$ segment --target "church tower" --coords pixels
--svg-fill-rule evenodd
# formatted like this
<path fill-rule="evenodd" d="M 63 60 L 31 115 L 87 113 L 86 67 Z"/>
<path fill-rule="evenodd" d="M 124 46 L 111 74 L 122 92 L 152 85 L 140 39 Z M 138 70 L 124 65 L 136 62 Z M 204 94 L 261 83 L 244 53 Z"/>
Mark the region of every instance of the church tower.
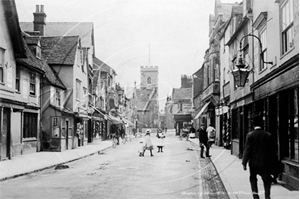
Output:
<path fill-rule="evenodd" d="M 158 97 L 158 66 L 141 66 L 141 80 L 140 89 L 137 89 L 137 108 L 138 124 L 139 122 L 138 128 L 157 128 L 158 124 L 158 114 L 159 110 Z"/>
<path fill-rule="evenodd" d="M 158 88 L 158 66 L 141 66 L 141 88 Z"/>

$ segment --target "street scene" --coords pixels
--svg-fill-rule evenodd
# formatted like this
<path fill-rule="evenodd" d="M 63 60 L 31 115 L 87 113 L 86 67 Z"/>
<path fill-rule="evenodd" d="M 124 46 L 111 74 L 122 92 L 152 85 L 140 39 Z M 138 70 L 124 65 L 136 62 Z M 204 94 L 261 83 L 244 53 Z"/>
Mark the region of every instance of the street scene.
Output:
<path fill-rule="evenodd" d="M 1 182 L 1 194 L 3 198 L 40 198 L 41 194 L 45 198 L 116 198 L 120 197 L 125 198 L 200 198 L 199 194 L 203 194 L 203 188 L 208 192 L 210 191 L 215 197 L 202 197 L 205 198 L 228 198 L 227 194 L 216 174 L 212 169 L 211 163 L 209 159 L 204 159 L 199 162 L 199 154 L 196 149 L 195 145 L 185 141 L 179 141 L 175 134 L 170 132 L 165 141 L 165 150 L 161 153 L 157 153 L 156 148 L 153 152 L 154 156 L 150 157 L 150 153 L 146 152 L 144 157 L 139 157 L 137 153 L 140 147 L 139 139 L 135 139 L 112 149 L 106 150 L 101 153 L 70 163 L 64 165 L 70 166 L 66 169 L 56 170 L 54 168 L 31 174 L 12 180 Z M 203 169 L 207 170 L 205 175 L 211 175 L 212 182 L 207 181 L 209 185 L 202 187 L 202 180 L 201 174 Z M 217 192 L 224 194 L 219 197 L 215 196 Z M 201 166 L 208 165 L 205 167 Z"/>
<path fill-rule="evenodd" d="M 299 198 L 299 2 L 294 0 L 125 0 L 91 0 L 87 1 L 73 0 L 51 0 L 0 0 L 0 198 L 151 198 L 258 199 L 290 199 Z"/>

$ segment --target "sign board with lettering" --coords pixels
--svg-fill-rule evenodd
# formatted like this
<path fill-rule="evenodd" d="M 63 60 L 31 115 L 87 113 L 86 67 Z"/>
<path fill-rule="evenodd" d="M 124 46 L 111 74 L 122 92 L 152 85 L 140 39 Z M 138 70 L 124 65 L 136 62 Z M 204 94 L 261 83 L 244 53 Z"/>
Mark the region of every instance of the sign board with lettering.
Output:
<path fill-rule="evenodd" d="M 299 65 L 295 66 L 297 67 L 290 68 L 292 69 L 286 71 L 280 75 L 279 75 L 262 85 L 256 88 L 254 88 L 254 100 L 259 99 L 267 95 L 277 91 L 281 89 L 287 88 L 298 82 L 299 76 Z"/>

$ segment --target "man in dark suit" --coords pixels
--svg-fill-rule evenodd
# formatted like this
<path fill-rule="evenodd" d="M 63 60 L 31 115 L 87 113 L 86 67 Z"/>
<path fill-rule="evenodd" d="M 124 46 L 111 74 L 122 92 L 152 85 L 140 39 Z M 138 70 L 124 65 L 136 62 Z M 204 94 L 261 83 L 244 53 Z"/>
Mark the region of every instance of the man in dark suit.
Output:
<path fill-rule="evenodd" d="M 208 142 L 208 137 L 205 129 L 205 125 L 203 124 L 202 123 L 199 129 L 198 128 L 199 136 L 199 140 L 200 150 L 200 154 L 201 158 L 204 158 L 203 154 L 204 150 L 204 145 L 206 148 L 206 157 L 211 157 L 211 155 L 209 155 L 209 147 L 210 149 Z"/>
<path fill-rule="evenodd" d="M 255 116 L 253 119 L 254 131 L 248 133 L 242 161 L 243 169 L 246 170 L 246 166 L 249 161 L 250 181 L 252 193 L 254 199 L 259 199 L 257 183 L 257 175 L 261 176 L 264 184 L 265 196 L 266 199 L 270 199 L 270 194 L 272 179 L 270 173 L 272 161 L 272 157 L 274 157 L 272 150 L 271 144 L 271 134 L 261 129 L 262 125 L 262 118 L 259 116 Z"/>

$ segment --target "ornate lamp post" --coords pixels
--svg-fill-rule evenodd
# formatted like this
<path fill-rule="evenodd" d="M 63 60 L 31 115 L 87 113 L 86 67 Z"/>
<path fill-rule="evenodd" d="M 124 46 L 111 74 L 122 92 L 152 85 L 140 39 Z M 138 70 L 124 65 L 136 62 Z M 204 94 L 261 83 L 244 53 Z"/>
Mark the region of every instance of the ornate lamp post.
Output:
<path fill-rule="evenodd" d="M 244 58 L 243 58 L 241 53 L 240 53 L 240 57 L 238 58 L 238 62 L 235 69 L 233 69 L 232 73 L 234 80 L 235 85 L 238 87 L 244 87 L 248 77 L 249 73 L 252 72 L 253 69 L 249 69 L 248 66 L 246 66 Z M 268 62 L 264 61 L 264 59 L 262 51 L 262 44 L 260 38 L 255 35 L 251 34 L 246 34 L 248 35 L 244 35 L 240 40 L 240 52 L 242 51 L 242 40 L 246 37 L 250 36 L 254 37 L 259 40 L 260 49 L 261 51 L 260 56 L 262 60 L 262 63 L 271 64 L 273 64 L 273 62 Z"/>

